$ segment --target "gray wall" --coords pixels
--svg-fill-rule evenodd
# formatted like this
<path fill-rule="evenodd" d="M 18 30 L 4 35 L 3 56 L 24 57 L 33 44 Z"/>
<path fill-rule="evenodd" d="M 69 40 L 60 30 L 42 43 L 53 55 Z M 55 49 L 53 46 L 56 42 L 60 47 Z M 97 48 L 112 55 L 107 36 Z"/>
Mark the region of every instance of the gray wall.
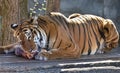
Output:
<path fill-rule="evenodd" d="M 89 14 L 92 14 L 100 16 L 106 18 L 112 19 L 115 24 L 116 24 L 117 28 L 119 31 L 120 33 L 120 0 L 61 0 L 60 7 L 60 12 L 61 12 L 67 16 L 73 13 Z"/>

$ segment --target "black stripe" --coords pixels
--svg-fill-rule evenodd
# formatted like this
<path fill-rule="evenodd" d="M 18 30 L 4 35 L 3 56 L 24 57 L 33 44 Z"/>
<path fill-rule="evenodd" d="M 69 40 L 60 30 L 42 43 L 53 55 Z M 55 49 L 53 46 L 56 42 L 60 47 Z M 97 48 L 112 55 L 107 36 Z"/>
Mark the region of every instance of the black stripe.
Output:
<path fill-rule="evenodd" d="M 99 22 L 99 24 L 97 24 L 98 29 L 99 33 L 104 40 L 105 40 L 105 37 L 102 26 L 100 29 L 100 27 L 103 23 L 101 22 L 103 21 L 99 21 L 101 20 L 97 18 L 96 22 Z M 100 25 L 100 26 L 99 26 L 99 25 Z"/>
<path fill-rule="evenodd" d="M 78 42 L 79 40 L 80 42 L 80 27 L 78 23 L 78 19 L 77 18 L 75 25 L 74 23 L 73 32 L 75 38 L 76 34 L 77 32 L 78 35 L 77 36 L 79 37 L 76 37 Z M 75 31 L 77 30 L 78 32 Z"/>
<path fill-rule="evenodd" d="M 90 55 L 92 51 L 91 44 L 90 43 L 92 42 L 88 41 L 89 48 L 88 49 L 88 55 Z"/>
<path fill-rule="evenodd" d="M 98 20 L 97 21 L 92 18 L 93 22 L 96 23 L 97 27 L 96 31 L 97 29 L 100 35 L 101 35 L 101 32 L 98 25 L 101 23 L 97 22 Z M 100 42 L 97 37 L 97 45 L 99 50 L 100 44 Z M 97 36 L 97 35 L 96 34 L 96 36 Z"/>
<path fill-rule="evenodd" d="M 90 44 L 91 42 L 90 37 L 91 31 L 87 30 L 92 27 L 90 27 L 90 23 L 89 25 L 88 23 L 86 19 L 83 19 L 84 22 L 87 22 L 85 23 L 86 27 L 86 31 L 88 35 L 88 42 L 85 43 L 88 43 L 88 55 L 92 54 L 91 53 L 91 48 Z M 85 20 L 86 20 L 86 21 L 85 21 Z"/>
<path fill-rule="evenodd" d="M 80 24 L 76 25 L 78 26 L 79 36 L 78 40 L 80 41 L 80 33 L 81 35 L 80 30 Z"/>
<path fill-rule="evenodd" d="M 92 43 L 90 38 L 91 36 L 90 37 L 91 31 L 89 30 L 90 31 L 86 30 L 88 31 L 88 44 L 89 46 L 88 51 L 88 55 L 90 55 L 92 50 L 91 51 L 92 47 L 91 49 L 91 43 Z M 90 26 L 86 28 L 89 29 L 92 27 L 87 23 L 87 25 Z"/>
<path fill-rule="evenodd" d="M 59 48 L 62 42 L 62 40 L 60 40 L 59 45 L 56 47 Z"/>
<path fill-rule="evenodd" d="M 51 47 L 49 47 L 50 39 L 50 30 L 47 36 L 47 43 L 46 47 L 47 49 Z"/>
<path fill-rule="evenodd" d="M 80 27 L 81 23 L 77 23 L 81 21 L 79 19 L 81 18 L 76 18 L 75 20 L 77 24 L 79 33 L 79 38 L 78 39 L 80 43 L 80 38 L 81 34 L 80 31 L 81 33 Z"/>
<path fill-rule="evenodd" d="M 56 35 L 55 40 L 52 47 L 54 47 L 58 38 L 58 33 L 57 26 L 54 24 L 56 31 Z M 54 29 L 54 31 L 55 31 L 55 30 Z"/>
<path fill-rule="evenodd" d="M 35 33 L 37 34 L 38 37 L 38 35 L 37 32 L 35 32 L 36 31 L 38 31 L 40 36 L 39 39 L 39 43 L 42 39 L 43 41 L 43 37 L 40 30 L 35 27 L 32 29 L 34 29 L 34 34 Z M 35 29 L 36 29 L 37 30 L 35 30 Z"/>
<path fill-rule="evenodd" d="M 82 19 L 84 18 L 80 18 L 79 21 L 81 22 L 81 26 L 82 24 L 84 31 L 83 29 L 84 33 L 85 34 L 81 36 L 84 36 L 84 42 L 83 47 L 81 53 L 82 54 L 85 48 L 86 35 L 85 31 L 86 32 L 85 28 L 85 24 L 83 23 L 81 19 Z M 81 31 L 81 32 L 82 32 L 83 31 Z"/>
<path fill-rule="evenodd" d="M 89 45 L 89 49 L 90 49 L 88 54 L 89 56 L 92 50 L 91 46 L 92 42 L 92 39 L 90 38 L 92 34 L 91 35 L 91 31 L 89 31 L 89 43 L 88 41 Z M 91 29 L 91 26 L 89 26 L 89 29 Z"/>
<path fill-rule="evenodd" d="M 60 21 L 66 31 L 67 31 L 66 25 L 67 23 L 65 19 L 61 18 L 60 17 Z"/>
<path fill-rule="evenodd" d="M 69 46 L 65 46 L 67 47 L 63 49 L 66 49 L 72 46 L 71 43 Z"/>
<path fill-rule="evenodd" d="M 71 24 L 72 26 L 73 24 L 67 22 L 67 20 L 65 20 L 66 31 L 67 31 L 70 41 L 73 42 L 71 35 L 72 35 L 70 30 L 71 30 L 70 26 L 71 28 Z"/>
<path fill-rule="evenodd" d="M 73 30 L 73 35 L 75 35 L 75 28 L 74 30 L 75 26 L 76 25 L 72 24 Z"/>
<path fill-rule="evenodd" d="M 91 21 L 89 21 L 91 24 L 92 30 L 96 39 L 97 47 L 96 53 L 98 49 L 99 49 L 100 43 L 98 40 L 97 36 L 95 30 L 94 32 L 95 25 L 93 25 Z M 94 23 L 94 18 L 93 20 L 91 16 L 91 18 Z"/>
<path fill-rule="evenodd" d="M 116 41 L 118 38 L 118 36 L 114 35 L 117 36 L 110 40 L 112 41 Z"/>
<path fill-rule="evenodd" d="M 87 20 L 84 18 L 83 17 L 83 21 L 87 23 L 83 24 L 86 25 L 86 31 L 88 35 L 88 42 L 85 43 L 88 43 L 88 55 L 90 55 L 91 51 L 91 46 L 90 43 L 91 45 L 91 41 L 90 37 L 91 31 L 87 29 L 90 29 L 90 27 L 91 29 L 90 24 L 89 25 L 87 21 L 89 20 Z"/>

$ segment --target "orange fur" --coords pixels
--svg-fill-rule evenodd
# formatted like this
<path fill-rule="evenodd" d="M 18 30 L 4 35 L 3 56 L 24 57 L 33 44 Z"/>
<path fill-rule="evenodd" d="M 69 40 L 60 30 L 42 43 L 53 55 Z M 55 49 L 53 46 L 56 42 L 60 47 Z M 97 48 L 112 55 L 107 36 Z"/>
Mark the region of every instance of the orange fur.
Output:
<path fill-rule="evenodd" d="M 100 52 L 106 52 L 117 46 L 119 38 L 119 36 L 116 28 L 114 23 L 109 19 L 105 19 L 101 17 L 93 15 L 88 15 L 74 14 L 70 16 L 68 17 L 70 18 L 66 18 L 63 14 L 53 12 L 48 15 L 44 16 L 40 16 L 36 19 L 32 19 L 28 20 L 17 26 L 16 27 L 14 30 L 14 35 L 23 42 L 21 44 L 23 49 L 29 53 L 32 53 L 28 50 L 33 49 L 31 50 L 35 50 L 39 49 L 37 48 L 34 40 L 37 33 L 45 35 L 46 33 L 47 38 L 45 46 L 40 48 L 42 50 L 36 55 L 39 57 L 44 57 L 48 59 L 69 58 L 78 58 L 82 55 L 88 55 L 98 53 L 98 50 L 100 50 Z M 26 30 L 30 32 L 29 33 L 28 35 L 31 37 L 26 36 Z M 41 35 L 42 39 L 43 41 L 43 37 Z M 97 49 L 100 48 L 101 46 L 101 49 Z M 44 31 L 45 33 L 45 34 L 43 33 Z M 29 41 L 28 39 L 29 37 Z M 40 42 L 41 44 L 41 41 Z"/>

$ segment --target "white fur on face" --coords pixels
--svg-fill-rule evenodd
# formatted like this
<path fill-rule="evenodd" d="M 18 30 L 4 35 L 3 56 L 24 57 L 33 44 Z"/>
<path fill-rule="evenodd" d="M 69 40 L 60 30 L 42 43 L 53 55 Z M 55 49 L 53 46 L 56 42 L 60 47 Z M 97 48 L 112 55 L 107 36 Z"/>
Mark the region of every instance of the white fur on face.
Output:
<path fill-rule="evenodd" d="M 44 30 L 40 29 L 41 35 L 40 37 L 39 31 L 36 31 L 37 35 L 35 35 L 34 40 L 34 41 L 36 44 L 37 45 L 41 47 L 42 48 L 44 48 L 46 44 L 47 39 L 46 32 L 45 34 Z M 39 39 L 43 38 L 42 39 L 42 40 Z"/>

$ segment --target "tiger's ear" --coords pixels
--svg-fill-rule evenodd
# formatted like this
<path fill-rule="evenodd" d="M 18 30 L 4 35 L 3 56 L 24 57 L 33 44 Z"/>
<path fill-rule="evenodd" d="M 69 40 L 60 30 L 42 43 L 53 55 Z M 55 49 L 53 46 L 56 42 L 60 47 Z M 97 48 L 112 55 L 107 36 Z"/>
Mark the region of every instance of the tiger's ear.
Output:
<path fill-rule="evenodd" d="M 37 16 L 33 16 L 35 17 L 30 18 L 29 22 L 34 24 L 38 24 L 38 20 L 37 22 L 38 17 Z"/>
<path fill-rule="evenodd" d="M 18 26 L 18 24 L 11 24 L 11 27 L 14 31 Z"/>
<path fill-rule="evenodd" d="M 33 22 L 34 18 L 30 18 L 29 22 L 30 21 L 31 24 Z"/>

